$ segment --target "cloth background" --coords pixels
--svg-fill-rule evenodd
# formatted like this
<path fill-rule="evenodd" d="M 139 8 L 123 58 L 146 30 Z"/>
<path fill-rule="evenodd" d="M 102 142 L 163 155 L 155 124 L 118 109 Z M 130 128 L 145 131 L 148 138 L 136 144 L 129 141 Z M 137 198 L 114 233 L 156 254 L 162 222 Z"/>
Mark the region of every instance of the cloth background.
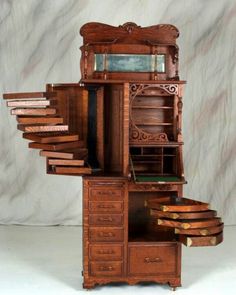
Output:
<path fill-rule="evenodd" d="M 77 82 L 80 78 L 80 47 L 82 39 L 78 32 L 82 25 L 91 21 L 107 23 L 115 26 L 131 21 L 143 26 L 165 23 L 174 24 L 180 31 L 180 37 L 177 41 L 180 48 L 180 78 L 187 81 L 184 97 L 183 117 L 184 155 L 185 176 L 189 183 L 184 188 L 185 196 L 208 202 L 223 216 L 225 224 L 236 224 L 236 105 L 235 101 L 236 73 L 236 1 L 224 0 L 219 1 L 209 0 L 89 0 L 0 0 L 0 92 L 44 91 L 46 83 Z M 0 130 L 0 223 L 5 224 L 52 225 L 58 224 L 71 225 L 82 224 L 82 190 L 80 177 L 62 176 L 50 176 L 45 174 L 45 158 L 39 157 L 38 150 L 28 149 L 26 140 L 22 139 L 21 132 L 17 131 L 15 117 L 11 116 L 5 102 L 1 99 Z"/>

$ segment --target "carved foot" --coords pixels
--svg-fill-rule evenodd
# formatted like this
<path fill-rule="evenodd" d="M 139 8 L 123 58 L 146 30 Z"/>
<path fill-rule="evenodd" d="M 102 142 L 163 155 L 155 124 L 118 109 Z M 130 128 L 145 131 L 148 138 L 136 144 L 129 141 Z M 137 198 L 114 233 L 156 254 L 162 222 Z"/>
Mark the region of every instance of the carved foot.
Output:
<path fill-rule="evenodd" d="M 181 283 L 180 279 L 175 279 L 177 280 L 169 281 L 169 286 L 170 286 L 172 291 L 176 291 L 177 287 L 181 287 Z"/>
<path fill-rule="evenodd" d="M 93 287 L 94 289 L 95 284 L 91 283 L 86 283 L 88 282 L 84 283 L 83 284 L 83 288 L 87 290 L 88 291 L 92 289 Z"/>

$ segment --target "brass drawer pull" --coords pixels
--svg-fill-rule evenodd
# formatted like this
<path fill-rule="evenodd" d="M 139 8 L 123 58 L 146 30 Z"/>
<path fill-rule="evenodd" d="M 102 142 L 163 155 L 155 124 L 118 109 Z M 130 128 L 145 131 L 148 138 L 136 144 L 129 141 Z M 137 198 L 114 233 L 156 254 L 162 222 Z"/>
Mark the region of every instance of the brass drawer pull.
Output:
<path fill-rule="evenodd" d="M 115 208 L 115 206 L 113 205 L 98 205 L 98 208 L 107 209 Z"/>
<path fill-rule="evenodd" d="M 100 250 L 96 253 L 101 254 L 115 254 L 114 250 Z"/>
<path fill-rule="evenodd" d="M 101 271 L 111 271 L 115 269 L 111 266 L 100 266 L 99 269 Z"/>
<path fill-rule="evenodd" d="M 110 232 L 106 233 L 108 232 L 99 232 L 99 236 L 102 237 L 113 237 L 116 235 L 114 233 Z"/>
<path fill-rule="evenodd" d="M 147 263 L 157 263 L 161 261 L 162 260 L 158 257 L 153 258 L 145 257 L 144 262 Z"/>
<path fill-rule="evenodd" d="M 113 218 L 111 217 L 100 217 L 99 216 L 98 221 L 103 221 L 112 222 L 113 220 Z"/>
<path fill-rule="evenodd" d="M 97 194 L 102 195 L 116 195 L 116 192 L 114 191 L 98 191 Z"/>

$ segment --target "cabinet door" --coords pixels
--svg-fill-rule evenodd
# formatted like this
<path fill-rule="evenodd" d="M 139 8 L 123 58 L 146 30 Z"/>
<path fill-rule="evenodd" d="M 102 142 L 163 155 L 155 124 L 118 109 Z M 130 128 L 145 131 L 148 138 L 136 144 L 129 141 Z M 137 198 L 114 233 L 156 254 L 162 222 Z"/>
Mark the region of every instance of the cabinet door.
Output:
<path fill-rule="evenodd" d="M 88 91 L 83 87 L 76 83 L 74 84 L 51 84 L 47 86 L 46 92 L 9 93 L 3 95 L 3 98 L 7 100 L 7 106 L 11 108 L 11 114 L 15 115 L 18 123 L 17 128 L 23 132 L 23 138 L 29 140 L 29 148 L 40 149 L 40 155 L 47 158 L 47 173 L 52 174 L 83 175 L 91 174 L 92 170 L 88 161 L 88 110 L 89 98 Z"/>
<path fill-rule="evenodd" d="M 153 199 L 147 202 L 147 207 L 150 208 L 150 214 L 153 218 L 157 218 L 157 225 L 172 228 L 179 237 L 180 242 L 187 246 L 213 246 L 223 242 L 223 224 L 221 218 L 217 217 L 217 212 L 209 209 L 209 204 L 194 200 L 185 198 L 171 197 L 165 197 Z"/>

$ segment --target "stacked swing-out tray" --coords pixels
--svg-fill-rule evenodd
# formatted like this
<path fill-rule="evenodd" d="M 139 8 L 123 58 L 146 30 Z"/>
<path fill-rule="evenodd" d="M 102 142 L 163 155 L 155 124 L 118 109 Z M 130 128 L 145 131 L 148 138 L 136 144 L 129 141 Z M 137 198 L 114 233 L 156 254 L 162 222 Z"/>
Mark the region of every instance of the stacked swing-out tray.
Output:
<path fill-rule="evenodd" d="M 31 141 L 28 146 L 34 149 L 40 149 L 40 156 L 46 157 L 47 161 L 47 173 L 51 174 L 74 175 L 78 175 L 91 174 L 92 171 L 86 161 L 88 152 L 85 142 L 79 138 L 79 134 L 70 132 L 69 125 L 64 123 L 64 118 L 58 113 L 57 100 L 57 92 L 30 92 L 26 93 L 9 93 L 2 95 L 7 101 L 7 106 L 12 108 L 10 114 L 15 115 L 18 123 L 17 128 L 23 132 L 23 138 Z"/>
<path fill-rule="evenodd" d="M 147 203 L 148 208 L 150 208 L 150 213 L 152 217 L 157 218 L 157 225 L 172 228 L 174 229 L 175 233 L 179 235 L 179 241 L 187 246 L 215 246 L 223 241 L 223 224 L 221 220 L 217 215 L 217 212 L 209 209 L 209 204 L 194 200 L 185 198 L 179 198 L 174 196 L 172 197 L 166 197 L 149 200 Z"/>

